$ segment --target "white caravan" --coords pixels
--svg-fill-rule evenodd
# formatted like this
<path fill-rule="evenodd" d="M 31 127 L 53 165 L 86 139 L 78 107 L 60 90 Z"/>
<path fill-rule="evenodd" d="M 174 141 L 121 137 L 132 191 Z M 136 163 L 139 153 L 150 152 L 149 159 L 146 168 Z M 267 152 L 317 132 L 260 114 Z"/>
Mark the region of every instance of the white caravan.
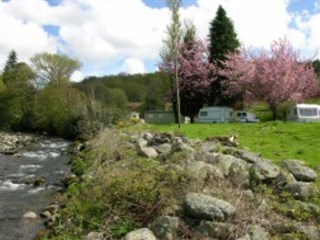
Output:
<path fill-rule="evenodd" d="M 233 109 L 228 107 L 208 107 L 200 109 L 198 116 L 198 122 L 201 123 L 223 123 L 232 122 L 233 118 Z"/>
<path fill-rule="evenodd" d="M 288 109 L 287 115 L 287 119 L 288 121 L 303 122 L 320 122 L 320 105 L 314 104 L 296 104 Z"/>
<path fill-rule="evenodd" d="M 257 114 L 251 113 L 253 112 L 243 111 L 237 111 L 235 115 L 235 120 L 236 122 L 249 123 L 258 123 L 259 121 L 259 120 L 256 115 Z"/>

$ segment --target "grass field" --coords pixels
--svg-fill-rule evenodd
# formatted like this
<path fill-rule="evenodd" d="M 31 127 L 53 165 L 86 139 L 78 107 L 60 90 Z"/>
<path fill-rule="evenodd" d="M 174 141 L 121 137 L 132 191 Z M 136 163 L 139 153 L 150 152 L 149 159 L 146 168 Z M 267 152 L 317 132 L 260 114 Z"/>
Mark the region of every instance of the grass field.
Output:
<path fill-rule="evenodd" d="M 307 164 L 314 167 L 320 165 L 320 123 L 294 123 L 272 122 L 265 122 L 267 123 L 249 124 L 234 123 L 226 124 L 194 124 L 182 125 L 181 129 L 178 129 L 177 125 L 172 124 L 162 125 L 150 125 L 150 129 L 160 132 L 173 132 L 178 134 L 182 134 L 193 139 L 198 138 L 203 140 L 211 136 L 220 136 L 237 135 L 241 147 L 247 148 L 254 152 L 261 153 L 263 157 L 270 159 L 276 162 L 286 159 L 298 159 L 302 160 Z"/>

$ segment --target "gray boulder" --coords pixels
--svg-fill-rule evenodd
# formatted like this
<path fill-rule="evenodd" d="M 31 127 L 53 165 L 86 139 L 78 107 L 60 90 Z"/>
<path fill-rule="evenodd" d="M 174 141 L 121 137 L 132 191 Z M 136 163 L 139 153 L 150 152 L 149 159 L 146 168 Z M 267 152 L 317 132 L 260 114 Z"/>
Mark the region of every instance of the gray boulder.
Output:
<path fill-rule="evenodd" d="M 155 150 L 160 154 L 167 155 L 171 153 L 172 149 L 172 144 L 168 143 L 164 143 L 157 146 L 154 146 Z"/>
<path fill-rule="evenodd" d="M 154 234 L 158 239 L 165 240 L 172 240 L 177 239 L 177 234 L 179 226 L 179 219 L 178 217 L 174 217 L 164 216 L 165 217 L 160 217 L 155 220 L 150 226 L 150 228 Z"/>
<path fill-rule="evenodd" d="M 202 161 L 190 161 L 183 163 L 184 167 L 192 178 L 198 180 L 204 180 L 211 175 L 212 176 L 223 179 L 224 177 L 220 169 L 210 164 L 206 163 Z"/>
<path fill-rule="evenodd" d="M 130 232 L 125 236 L 124 240 L 157 240 L 156 238 L 150 229 L 146 228 L 142 228 Z"/>
<path fill-rule="evenodd" d="M 311 183 L 301 182 L 294 182 L 296 183 L 288 184 L 284 189 L 284 191 L 286 191 L 292 195 L 295 199 L 300 200 L 305 200 L 316 197 L 318 195 L 318 191 L 315 185 Z"/>
<path fill-rule="evenodd" d="M 216 144 L 210 141 L 209 141 L 202 143 L 200 147 L 199 151 L 204 153 L 209 152 L 216 152 L 218 149 Z"/>
<path fill-rule="evenodd" d="M 234 215 L 236 211 L 235 207 L 229 203 L 223 200 L 213 197 L 199 193 L 190 193 L 185 196 L 184 201 L 184 209 L 187 215 L 192 218 L 207 220 L 214 220 L 223 221 L 230 217 Z"/>
<path fill-rule="evenodd" d="M 197 229 L 200 234 L 204 236 L 216 239 L 228 239 L 229 235 L 231 234 L 232 224 L 220 222 L 202 221 L 201 221 Z"/>
<path fill-rule="evenodd" d="M 280 172 L 280 168 L 276 165 L 272 163 L 267 160 L 259 160 L 250 167 L 249 171 L 250 177 L 250 181 L 255 182 L 269 182 L 274 179 L 278 176 Z"/>
<path fill-rule="evenodd" d="M 233 163 L 232 163 L 229 170 L 229 174 L 228 177 L 233 185 L 238 186 L 246 187 L 249 186 L 250 181 L 249 174 L 249 164 L 244 161 L 238 161 Z"/>
<path fill-rule="evenodd" d="M 237 150 L 234 154 L 235 156 L 244 160 L 249 163 L 255 163 L 262 160 L 261 156 L 257 154 L 244 150 Z"/>
<path fill-rule="evenodd" d="M 268 232 L 262 227 L 257 225 L 253 225 L 255 226 L 251 226 L 248 233 L 242 237 L 237 239 L 238 240 L 270 240 Z"/>
<path fill-rule="evenodd" d="M 308 226 L 302 225 L 297 227 L 298 232 L 303 233 L 306 237 L 307 235 L 308 240 L 319 240 L 320 238 L 320 227 L 314 226 Z"/>
<path fill-rule="evenodd" d="M 144 157 L 151 158 L 155 158 L 159 155 L 157 151 L 156 152 L 155 148 L 151 147 L 143 147 L 141 148 L 140 149 L 139 154 Z"/>
<path fill-rule="evenodd" d="M 290 173 L 292 173 L 295 178 L 299 181 L 303 181 L 308 182 L 315 181 L 317 177 L 317 173 L 312 169 L 304 165 L 301 161 L 297 160 L 286 160 L 282 162 L 284 166 Z"/>

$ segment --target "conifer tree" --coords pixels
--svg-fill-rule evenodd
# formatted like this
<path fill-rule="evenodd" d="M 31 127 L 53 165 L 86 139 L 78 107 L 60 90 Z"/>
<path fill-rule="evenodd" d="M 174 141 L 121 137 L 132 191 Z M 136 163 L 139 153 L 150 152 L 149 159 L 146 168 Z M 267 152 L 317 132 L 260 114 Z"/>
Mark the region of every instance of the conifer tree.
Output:
<path fill-rule="evenodd" d="M 15 51 L 13 49 L 9 54 L 8 59 L 5 65 L 5 67 L 3 73 L 3 83 L 6 85 L 10 83 L 11 82 L 15 81 L 16 75 L 16 74 L 17 56 Z"/>
<path fill-rule="evenodd" d="M 223 68 L 222 62 L 226 60 L 227 54 L 237 51 L 240 46 L 239 40 L 237 39 L 237 35 L 234 29 L 233 22 L 228 17 L 226 12 L 222 6 L 219 6 L 217 11 L 216 16 L 210 24 L 210 32 L 209 36 L 210 40 L 209 53 L 209 61 L 214 64 L 215 64 L 217 68 Z M 241 97 L 240 95 L 227 97 L 223 95 L 224 90 L 223 88 L 224 84 L 221 84 L 225 81 L 229 81 L 226 78 L 218 75 L 215 76 L 216 80 L 211 87 L 211 94 L 210 101 L 212 105 L 226 105 L 230 106 L 235 104 Z"/>

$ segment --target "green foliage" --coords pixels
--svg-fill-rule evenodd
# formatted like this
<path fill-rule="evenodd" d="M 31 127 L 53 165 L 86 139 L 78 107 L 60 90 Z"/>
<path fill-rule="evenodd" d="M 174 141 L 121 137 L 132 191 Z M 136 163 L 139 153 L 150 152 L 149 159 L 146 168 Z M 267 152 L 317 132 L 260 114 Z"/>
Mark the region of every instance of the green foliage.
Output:
<path fill-rule="evenodd" d="M 77 60 L 61 54 L 52 54 L 44 52 L 44 53 L 37 54 L 31 58 L 31 61 L 37 70 L 38 79 L 40 79 L 39 86 L 43 86 L 46 84 L 54 84 L 67 83 L 70 79 L 70 78 L 74 71 L 78 70 L 81 66 L 81 63 Z"/>
<path fill-rule="evenodd" d="M 15 81 L 16 79 L 16 69 L 15 69 L 17 62 L 17 56 L 15 51 L 13 49 L 9 54 L 3 73 L 3 80 L 4 84 L 8 85 L 11 81 Z"/>
<path fill-rule="evenodd" d="M 229 52 L 233 52 L 237 50 L 240 46 L 240 44 L 232 22 L 227 16 L 226 10 L 220 5 L 217 11 L 216 16 L 210 24 L 210 54 L 209 58 L 212 63 L 216 63 L 220 66 L 220 62 L 226 60 L 226 56 Z"/>
<path fill-rule="evenodd" d="M 5 90 L 5 86 L 3 82 L 3 77 L 0 73 L 0 94 Z"/>
<path fill-rule="evenodd" d="M 182 170 L 172 168 L 168 165 L 162 165 L 157 161 L 138 157 L 135 152 L 125 148 L 126 139 L 122 138 L 115 132 L 111 130 L 107 130 L 96 138 L 91 150 L 85 154 L 85 159 L 74 159 L 73 168 L 80 172 L 85 173 L 82 177 L 82 181 L 72 185 L 68 188 L 67 195 L 66 208 L 61 211 L 61 222 L 65 222 L 69 219 L 68 226 L 60 225 L 59 230 L 60 234 L 68 233 L 72 236 L 80 236 L 92 230 L 103 229 L 104 233 L 111 239 L 120 239 L 127 233 L 136 228 L 146 226 L 150 223 L 166 209 L 177 201 L 186 191 L 188 184 L 188 178 Z M 84 164 L 88 164 L 84 172 Z M 117 157 L 120 153 L 122 157 Z"/>

